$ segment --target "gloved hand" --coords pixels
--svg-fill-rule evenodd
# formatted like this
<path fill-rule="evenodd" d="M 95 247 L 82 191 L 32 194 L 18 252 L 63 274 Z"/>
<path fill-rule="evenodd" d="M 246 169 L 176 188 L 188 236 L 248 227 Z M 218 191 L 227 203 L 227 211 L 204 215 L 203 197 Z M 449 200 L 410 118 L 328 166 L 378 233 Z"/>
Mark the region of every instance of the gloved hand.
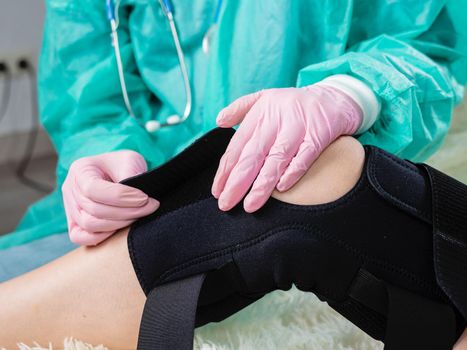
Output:
<path fill-rule="evenodd" d="M 83 245 L 96 245 L 104 240 L 120 229 L 129 225 L 138 218 L 145 216 L 155 211 L 159 206 L 159 202 L 149 197 L 140 190 L 117 183 L 126 178 L 137 175 L 147 170 L 147 166 L 144 159 L 139 153 L 128 150 L 124 150 L 78 159 L 71 166 L 62 188 L 64 202 L 70 238 L 75 243 Z"/>
<path fill-rule="evenodd" d="M 324 149 L 340 135 L 350 135 L 355 133 L 362 123 L 363 111 L 352 97 L 341 90 L 320 83 L 301 88 L 286 88 L 265 90 L 241 97 L 220 112 L 217 118 L 217 124 L 221 127 L 231 127 L 241 123 L 221 160 L 212 187 L 212 195 L 219 199 L 219 209 L 228 211 L 239 202 L 251 187 L 250 191 L 244 201 L 244 209 L 248 212 L 254 212 L 263 206 L 275 188 L 281 191 L 285 191 L 293 186 L 309 168 Z"/>

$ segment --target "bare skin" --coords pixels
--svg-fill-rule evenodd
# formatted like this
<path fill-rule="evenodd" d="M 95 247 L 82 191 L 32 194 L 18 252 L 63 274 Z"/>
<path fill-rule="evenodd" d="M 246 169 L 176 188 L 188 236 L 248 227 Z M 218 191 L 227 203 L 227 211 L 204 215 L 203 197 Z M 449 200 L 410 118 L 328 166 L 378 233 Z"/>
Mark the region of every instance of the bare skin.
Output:
<path fill-rule="evenodd" d="M 453 349 L 454 350 L 467 350 L 467 327 L 466 329 L 458 340 Z"/>
<path fill-rule="evenodd" d="M 56 349 L 62 346 L 64 338 L 71 336 L 92 344 L 104 344 L 113 349 L 135 349 L 138 327 L 145 299 L 131 264 L 126 243 L 127 228 L 95 248 L 79 248 L 60 258 L 31 272 L 0 285 L 1 312 L 0 317 L 0 345 L 10 349 L 14 349 L 17 342 L 47 344 L 51 342 Z"/>
<path fill-rule="evenodd" d="M 0 285 L 0 332 L 1 346 L 11 349 L 15 348 L 17 342 L 31 343 L 35 341 L 42 344 L 52 343 L 56 349 L 60 348 L 65 337 L 71 336 L 93 344 L 103 344 L 113 349 L 134 349 L 137 341 L 138 329 L 145 299 L 136 277 L 129 257 L 126 240 L 128 229 L 124 229 L 97 247 L 89 248 L 81 247 L 58 259 L 40 268 Z M 292 189 L 284 193 L 274 192 L 273 197 L 286 202 L 297 204 L 317 204 L 333 201 L 348 192 L 356 183 L 360 176 L 364 161 L 364 151 L 360 144 L 351 137 L 341 137 L 326 149 L 312 167 Z M 467 350 L 467 337 L 456 346 L 455 350 Z"/>

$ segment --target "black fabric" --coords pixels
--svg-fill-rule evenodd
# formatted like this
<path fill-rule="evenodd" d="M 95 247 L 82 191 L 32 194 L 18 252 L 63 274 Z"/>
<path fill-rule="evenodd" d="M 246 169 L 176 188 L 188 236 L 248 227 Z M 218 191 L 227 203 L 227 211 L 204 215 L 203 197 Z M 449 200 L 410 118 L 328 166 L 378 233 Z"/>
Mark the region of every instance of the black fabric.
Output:
<path fill-rule="evenodd" d="M 456 336 L 465 323 L 449 296 L 441 289 L 436 278 L 433 257 L 432 210 L 432 194 L 430 181 L 425 171 L 418 166 L 401 160 L 375 147 L 365 147 L 366 158 L 362 176 L 354 188 L 341 198 L 329 204 L 305 206 L 287 204 L 271 198 L 261 210 L 252 214 L 245 213 L 240 205 L 227 212 L 220 211 L 210 191 L 219 160 L 232 134 L 216 129 L 196 143 L 196 159 L 186 156 L 190 151 L 150 173 L 141 175 L 125 182 L 142 190 L 161 201 L 161 209 L 134 224 L 129 233 L 128 244 L 133 265 L 143 290 L 147 294 L 165 284 L 207 272 L 206 282 L 201 291 L 196 322 L 197 326 L 225 318 L 271 291 L 278 289 L 288 290 L 293 283 L 301 290 L 313 292 L 376 339 L 385 340 L 390 314 L 381 314 L 384 305 L 374 306 L 375 300 L 363 298 L 354 299 L 350 292 L 362 270 L 387 284 L 435 304 L 442 305 L 456 313 Z M 433 308 L 424 316 L 428 323 L 440 316 L 440 309 Z M 403 314 L 404 308 L 411 298 L 407 298 L 398 303 L 392 314 Z M 452 342 L 447 332 L 439 332 L 444 345 Z M 159 172 L 170 175 L 156 181 Z"/>
<path fill-rule="evenodd" d="M 166 349 L 189 350 L 193 350 L 193 341 L 197 300 L 205 277 L 204 273 L 181 280 L 162 285 L 156 291 L 155 289 L 148 295 L 143 312 L 142 319 L 138 341 L 138 349 L 143 350 Z"/>
<path fill-rule="evenodd" d="M 433 193 L 433 222 L 434 244 L 435 268 L 437 280 L 442 289 L 450 298 L 466 319 L 467 317 L 467 206 L 467 187 L 463 184 L 455 180 L 431 167 L 424 165 L 432 183 Z"/>
<path fill-rule="evenodd" d="M 349 292 L 350 297 L 387 318 L 384 340 L 386 350 L 396 350 L 405 348 L 420 349 L 450 349 L 454 343 L 456 328 L 455 316 L 452 308 L 445 304 L 437 302 L 394 286 L 377 278 L 362 268 L 355 278 Z"/>
<path fill-rule="evenodd" d="M 371 183 L 378 192 L 384 199 L 430 224 L 431 224 L 431 192 L 427 185 L 426 178 L 423 171 L 413 164 L 381 150 L 373 148 L 373 161 L 369 164 L 367 173 Z"/>
<path fill-rule="evenodd" d="M 206 171 L 212 168 L 213 162 L 218 162 L 234 133 L 233 129 L 216 128 L 205 135 L 172 159 L 155 169 L 131 178 L 125 179 L 122 183 L 139 189 L 157 199 L 161 202 L 161 206 L 158 210 L 158 215 L 168 212 L 181 207 L 192 201 L 199 200 L 211 194 L 205 190 L 212 184 L 213 177 L 210 173 L 208 177 Z M 179 189 L 177 196 L 173 193 L 175 189 Z"/>
<path fill-rule="evenodd" d="M 385 338 L 385 350 L 414 349 L 434 350 L 443 349 L 452 349 L 455 342 L 456 324 L 455 316 L 452 308 L 446 304 L 425 298 L 417 294 L 412 293 L 407 290 L 387 284 L 388 298 L 388 303 L 387 326 Z"/>
<path fill-rule="evenodd" d="M 387 291 L 387 285 L 382 280 L 378 279 L 366 270 L 360 269 L 353 281 L 349 291 L 349 296 L 373 310 L 382 315 L 387 315 L 388 298 Z"/>

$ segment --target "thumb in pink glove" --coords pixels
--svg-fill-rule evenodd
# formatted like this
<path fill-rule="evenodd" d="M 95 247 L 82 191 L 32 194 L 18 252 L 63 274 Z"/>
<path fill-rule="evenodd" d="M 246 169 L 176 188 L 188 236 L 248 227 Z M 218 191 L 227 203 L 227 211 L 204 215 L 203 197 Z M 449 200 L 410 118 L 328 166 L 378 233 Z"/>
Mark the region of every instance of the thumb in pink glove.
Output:
<path fill-rule="evenodd" d="M 62 187 L 63 197 L 70 238 L 74 243 L 84 245 L 96 245 L 104 240 L 120 229 L 129 225 L 138 218 L 148 215 L 156 210 L 159 206 L 159 202 L 149 197 L 140 190 L 117 183 L 126 178 L 137 175 L 147 170 L 147 166 L 144 159 L 139 153 L 128 150 L 123 150 L 79 159 L 72 164 Z"/>
<path fill-rule="evenodd" d="M 212 195 L 219 199 L 219 209 L 228 211 L 239 202 L 250 189 L 244 201 L 244 209 L 248 212 L 253 212 L 262 207 L 274 190 L 285 191 L 293 186 L 304 174 L 324 149 L 340 135 L 352 135 L 362 126 L 363 116 L 362 108 L 350 95 L 329 85 L 319 83 L 302 88 L 289 88 L 265 90 L 239 98 L 219 113 L 217 120 L 218 127 L 231 127 L 241 123 L 220 162 L 212 187 Z"/>

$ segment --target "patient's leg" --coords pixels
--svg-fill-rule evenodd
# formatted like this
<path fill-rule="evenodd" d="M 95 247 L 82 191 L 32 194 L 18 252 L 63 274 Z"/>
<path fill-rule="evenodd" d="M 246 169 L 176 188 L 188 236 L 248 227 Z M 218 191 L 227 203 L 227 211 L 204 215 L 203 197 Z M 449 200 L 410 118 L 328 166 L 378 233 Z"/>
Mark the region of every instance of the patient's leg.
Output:
<path fill-rule="evenodd" d="M 325 150 L 298 183 L 288 191 L 281 193 L 277 191 L 273 192 L 273 197 L 283 201 L 296 204 L 307 205 L 318 204 L 333 201 L 341 197 L 351 189 L 356 183 L 360 177 L 364 163 L 365 155 L 364 150 L 360 143 L 353 138 L 347 136 L 345 137 L 340 137 Z"/>
<path fill-rule="evenodd" d="M 127 228 L 96 248 L 79 248 L 46 265 L 0 285 L 0 347 L 12 348 L 18 342 L 47 344 L 50 340 L 55 348 L 61 346 L 64 338 L 72 336 L 93 344 L 103 343 L 113 349 L 134 348 L 145 297 L 140 287 L 129 258 L 126 240 Z"/>
<path fill-rule="evenodd" d="M 103 343 L 112 349 L 135 348 L 140 320 L 145 298 L 134 272 L 129 256 L 126 242 L 127 228 L 96 248 L 80 248 L 36 270 L 0 285 L 0 346 L 11 347 L 17 342 L 37 342 L 45 344 L 50 341 L 56 347 L 60 345 L 65 337 L 72 336 L 94 344 Z M 364 151 L 360 144 L 350 137 L 341 137 L 326 149 L 308 172 L 292 189 L 283 193 L 275 192 L 273 196 L 283 201 L 298 204 L 316 204 L 332 201 L 340 197 L 352 188 L 359 178 L 364 160 Z"/>

